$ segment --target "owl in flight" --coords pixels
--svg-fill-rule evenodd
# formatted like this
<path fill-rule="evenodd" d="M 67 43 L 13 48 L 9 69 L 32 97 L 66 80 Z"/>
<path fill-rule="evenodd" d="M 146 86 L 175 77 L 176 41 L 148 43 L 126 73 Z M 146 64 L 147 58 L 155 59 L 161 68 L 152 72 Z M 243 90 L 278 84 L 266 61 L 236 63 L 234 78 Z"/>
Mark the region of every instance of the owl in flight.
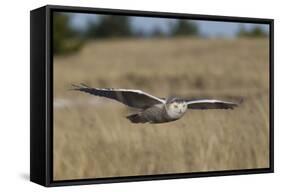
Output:
<path fill-rule="evenodd" d="M 191 100 L 180 98 L 174 97 L 170 97 L 166 99 L 156 97 L 140 90 L 128 89 L 102 88 L 92 88 L 82 84 L 78 85 L 73 85 L 73 90 L 84 92 L 97 96 L 104 97 L 115 100 L 133 108 L 140 109 L 140 112 L 126 116 L 132 123 L 162 123 L 174 121 L 180 119 L 185 113 L 189 109 L 231 109 L 238 106 L 238 103 L 211 99 L 199 99 Z"/>

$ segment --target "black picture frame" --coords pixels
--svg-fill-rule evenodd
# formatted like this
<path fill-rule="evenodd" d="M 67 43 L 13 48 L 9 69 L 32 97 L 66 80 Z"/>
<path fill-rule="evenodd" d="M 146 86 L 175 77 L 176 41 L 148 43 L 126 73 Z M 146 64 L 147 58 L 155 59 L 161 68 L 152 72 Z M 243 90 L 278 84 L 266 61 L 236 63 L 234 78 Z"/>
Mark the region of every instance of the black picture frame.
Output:
<path fill-rule="evenodd" d="M 143 181 L 150 180 L 173 179 L 218 176 L 235 175 L 265 173 L 274 173 L 274 107 L 274 44 L 274 19 L 221 16 L 202 15 L 178 13 L 154 12 L 131 10 L 106 9 L 100 8 L 78 7 L 47 5 L 46 6 L 30 11 L 30 43 L 31 47 L 30 52 L 30 119 L 30 179 L 31 181 L 44 186 L 53 186 L 76 185 L 120 182 Z M 269 39 L 270 37 L 270 56 L 269 60 L 270 66 L 270 86 L 269 84 L 270 94 L 270 148 L 269 159 L 270 167 L 257 169 L 233 170 L 189 173 L 181 173 L 157 175 L 137 176 L 102 178 L 56 181 L 53 180 L 53 97 L 53 61 L 52 38 L 52 18 L 55 11 L 82 13 L 90 13 L 109 14 L 133 16 L 173 18 L 183 18 L 197 20 L 219 21 L 248 23 L 269 24 L 270 28 Z"/>

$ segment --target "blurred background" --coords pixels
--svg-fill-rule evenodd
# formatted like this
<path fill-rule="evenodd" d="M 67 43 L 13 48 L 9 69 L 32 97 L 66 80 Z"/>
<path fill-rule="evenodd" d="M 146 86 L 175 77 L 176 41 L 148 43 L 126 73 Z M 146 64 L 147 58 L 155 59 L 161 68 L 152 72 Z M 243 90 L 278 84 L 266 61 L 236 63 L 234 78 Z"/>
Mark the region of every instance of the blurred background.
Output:
<path fill-rule="evenodd" d="M 267 37 L 269 33 L 269 25 L 263 24 L 236 23 L 228 22 L 205 21 L 195 20 L 184 20 L 161 18 L 141 17 L 123 16 L 88 14 L 74 13 L 54 13 L 54 53 L 57 54 L 66 54 L 65 53 L 78 51 L 82 46 L 85 41 L 98 39 L 113 38 L 162 38 L 182 36 L 189 36 L 205 38 L 225 38 L 248 37 L 256 38 L 257 37 Z"/>
<path fill-rule="evenodd" d="M 59 180 L 157 174 L 262 168 L 269 167 L 269 25 L 241 23 L 172 19 L 72 13 L 54 13 L 53 22 L 54 80 L 54 179 Z M 142 90 L 158 97 L 165 97 L 173 95 L 188 98 L 214 98 L 238 102 L 242 97 L 245 101 L 235 110 L 190 111 L 179 121 L 158 125 L 142 124 L 132 124 L 124 117 L 133 111 L 116 102 L 69 90 L 72 84 L 84 83 L 93 87 L 129 88 Z"/>

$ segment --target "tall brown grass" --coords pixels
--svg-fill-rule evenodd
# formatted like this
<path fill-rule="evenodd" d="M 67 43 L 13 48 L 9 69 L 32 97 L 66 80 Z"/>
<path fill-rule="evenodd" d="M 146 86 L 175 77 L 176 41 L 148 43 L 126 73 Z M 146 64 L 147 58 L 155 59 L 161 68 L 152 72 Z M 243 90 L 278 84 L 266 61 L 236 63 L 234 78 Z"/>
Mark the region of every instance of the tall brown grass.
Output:
<path fill-rule="evenodd" d="M 176 39 L 130 40 L 115 40 L 91 42 L 79 53 L 65 57 L 58 57 L 54 58 L 54 165 L 54 179 L 58 180 L 156 174 L 226 170 L 260 168 L 269 167 L 269 39 L 236 39 L 230 40 L 216 39 L 210 40 L 204 39 L 178 38 Z M 132 124 L 124 117 L 132 111 L 121 104 L 116 102 L 69 90 L 72 83 L 85 83 L 94 87 L 107 87 L 140 89 L 160 97 L 175 95 L 189 98 L 200 97 L 216 98 L 234 101 L 244 98 L 244 102 L 234 110 L 220 110 L 190 111 L 180 120 L 164 124 Z"/>

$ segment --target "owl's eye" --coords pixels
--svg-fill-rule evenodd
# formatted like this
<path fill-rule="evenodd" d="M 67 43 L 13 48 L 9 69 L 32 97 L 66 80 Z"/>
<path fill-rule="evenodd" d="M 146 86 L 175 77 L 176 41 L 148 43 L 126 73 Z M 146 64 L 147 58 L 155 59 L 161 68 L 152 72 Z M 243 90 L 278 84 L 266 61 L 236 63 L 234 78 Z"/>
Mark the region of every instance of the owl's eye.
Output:
<path fill-rule="evenodd" d="M 178 108 L 178 105 L 174 105 L 175 108 Z"/>

